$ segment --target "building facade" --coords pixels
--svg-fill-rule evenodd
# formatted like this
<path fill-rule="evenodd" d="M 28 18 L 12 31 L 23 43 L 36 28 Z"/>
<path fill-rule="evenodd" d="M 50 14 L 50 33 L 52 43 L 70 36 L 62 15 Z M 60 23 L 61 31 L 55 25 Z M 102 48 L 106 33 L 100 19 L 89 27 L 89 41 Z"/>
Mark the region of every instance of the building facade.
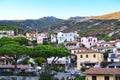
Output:
<path fill-rule="evenodd" d="M 96 37 L 82 37 L 81 40 L 81 44 L 83 44 L 87 49 L 88 47 L 88 49 L 97 44 L 98 41 Z"/>
<path fill-rule="evenodd" d="M 102 53 L 97 52 L 89 50 L 85 50 L 87 51 L 83 51 L 76 54 L 77 56 L 77 69 L 79 70 L 83 67 L 89 68 L 93 67 L 97 64 L 99 64 L 104 60 L 103 55 Z"/>
<path fill-rule="evenodd" d="M 88 70 L 86 72 L 86 80 L 120 80 L 120 68 L 92 68 Z"/>
<path fill-rule="evenodd" d="M 1 30 L 0 33 L 0 38 L 4 36 L 6 37 L 10 37 L 15 35 L 15 34 L 13 30 Z"/>
<path fill-rule="evenodd" d="M 68 33 L 64 33 L 60 32 L 56 34 L 58 35 L 57 36 L 58 44 L 70 41 L 70 42 L 75 41 L 76 41 L 77 37 L 79 37 L 79 35 L 78 34 L 73 32 Z"/>

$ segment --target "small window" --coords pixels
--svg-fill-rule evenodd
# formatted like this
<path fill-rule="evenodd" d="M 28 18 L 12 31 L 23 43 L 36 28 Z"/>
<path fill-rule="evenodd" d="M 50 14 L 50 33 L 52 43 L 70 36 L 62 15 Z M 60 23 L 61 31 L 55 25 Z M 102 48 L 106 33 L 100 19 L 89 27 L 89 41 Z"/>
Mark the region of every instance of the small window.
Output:
<path fill-rule="evenodd" d="M 76 51 L 73 52 L 76 53 Z"/>
<path fill-rule="evenodd" d="M 91 42 L 90 45 L 91 47 Z"/>
<path fill-rule="evenodd" d="M 93 58 L 96 58 L 96 55 L 94 53 Z"/>
<path fill-rule="evenodd" d="M 104 79 L 105 80 L 109 80 L 109 76 L 105 76 Z"/>
<path fill-rule="evenodd" d="M 80 59 L 81 58 L 84 56 L 80 55 Z"/>
<path fill-rule="evenodd" d="M 87 40 L 90 42 L 90 39 Z"/>
<path fill-rule="evenodd" d="M 96 76 L 92 76 L 92 80 L 97 80 Z"/>
<path fill-rule="evenodd" d="M 86 58 L 88 58 L 88 55 L 86 55 Z"/>
<path fill-rule="evenodd" d="M 114 80 L 120 80 L 120 77 L 118 76 L 114 78 L 116 79 Z"/>
<path fill-rule="evenodd" d="M 111 58 L 111 62 L 114 62 L 113 58 L 112 60 Z"/>

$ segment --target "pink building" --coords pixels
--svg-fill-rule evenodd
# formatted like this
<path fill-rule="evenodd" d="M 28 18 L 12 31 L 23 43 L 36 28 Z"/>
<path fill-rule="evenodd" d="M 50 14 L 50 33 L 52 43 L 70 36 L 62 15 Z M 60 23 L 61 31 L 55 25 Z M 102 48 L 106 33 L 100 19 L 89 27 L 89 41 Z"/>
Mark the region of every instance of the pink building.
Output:
<path fill-rule="evenodd" d="M 96 45 L 98 41 L 96 37 L 82 37 L 81 40 L 81 46 L 82 44 L 86 46 L 85 47 L 89 49 L 90 48 L 92 48 L 90 47 Z"/>
<path fill-rule="evenodd" d="M 37 44 L 43 44 L 44 37 L 45 38 L 47 38 L 47 33 L 39 33 L 41 34 L 37 34 Z"/>

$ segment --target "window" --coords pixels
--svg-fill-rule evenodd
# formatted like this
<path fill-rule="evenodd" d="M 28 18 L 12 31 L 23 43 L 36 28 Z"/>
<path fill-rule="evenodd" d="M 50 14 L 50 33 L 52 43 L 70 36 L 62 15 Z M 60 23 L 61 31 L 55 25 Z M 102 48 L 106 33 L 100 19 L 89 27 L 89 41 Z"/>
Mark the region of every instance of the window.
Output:
<path fill-rule="evenodd" d="M 112 60 L 111 58 L 111 62 L 114 62 L 113 58 Z"/>
<path fill-rule="evenodd" d="M 76 53 L 76 51 L 73 52 Z"/>
<path fill-rule="evenodd" d="M 90 45 L 91 47 L 91 42 Z"/>
<path fill-rule="evenodd" d="M 92 80 L 97 80 L 96 76 L 92 76 Z"/>
<path fill-rule="evenodd" d="M 114 66 L 109 66 L 109 68 L 114 68 Z"/>
<path fill-rule="evenodd" d="M 96 58 L 96 55 L 94 53 L 93 58 Z"/>
<path fill-rule="evenodd" d="M 80 55 L 80 59 L 81 58 L 84 56 Z"/>
<path fill-rule="evenodd" d="M 86 55 L 86 58 L 88 58 L 88 55 Z"/>
<path fill-rule="evenodd" d="M 116 76 L 118 77 L 115 77 L 115 80 L 120 80 L 120 77 Z"/>
<path fill-rule="evenodd" d="M 105 76 L 104 79 L 105 80 L 109 80 L 109 76 Z"/>

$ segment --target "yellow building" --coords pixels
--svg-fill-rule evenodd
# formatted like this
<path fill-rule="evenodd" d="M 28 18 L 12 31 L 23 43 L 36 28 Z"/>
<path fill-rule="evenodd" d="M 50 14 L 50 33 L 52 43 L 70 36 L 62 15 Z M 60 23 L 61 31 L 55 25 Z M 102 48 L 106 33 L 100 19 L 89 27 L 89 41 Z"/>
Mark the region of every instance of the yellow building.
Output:
<path fill-rule="evenodd" d="M 86 80 L 120 80 L 120 68 L 92 68 L 88 70 L 86 72 Z"/>
<path fill-rule="evenodd" d="M 97 64 L 100 64 L 103 60 L 103 54 L 101 53 L 89 50 L 85 50 L 87 51 L 83 51 L 75 55 L 77 55 L 77 69 L 79 70 L 83 67 L 89 68 L 93 67 Z"/>

